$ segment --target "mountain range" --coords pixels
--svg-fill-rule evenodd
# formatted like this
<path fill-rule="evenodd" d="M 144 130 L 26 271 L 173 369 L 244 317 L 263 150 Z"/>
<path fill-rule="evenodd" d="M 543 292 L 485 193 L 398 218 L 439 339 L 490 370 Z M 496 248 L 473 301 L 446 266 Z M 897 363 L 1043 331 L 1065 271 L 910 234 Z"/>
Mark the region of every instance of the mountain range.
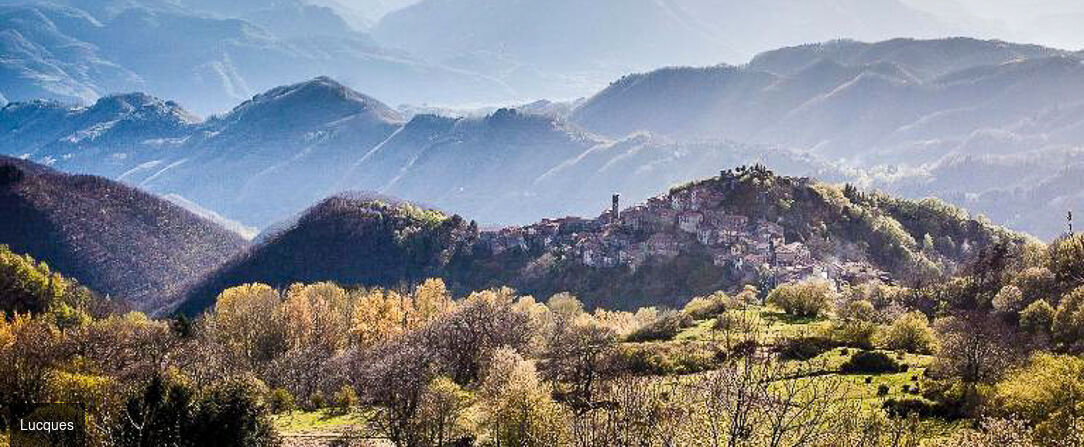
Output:
<path fill-rule="evenodd" d="M 739 63 L 760 52 L 787 45 L 841 38 L 876 41 L 899 36 L 988 35 L 988 21 L 962 20 L 910 0 L 617 0 L 540 2 L 529 0 L 276 0 L 272 1 L 154 0 L 0 0 L 0 103 L 42 98 L 87 104 L 112 93 L 138 91 L 180 102 L 202 116 L 220 113 L 258 92 L 321 75 L 331 75 L 345 84 L 395 104 L 475 105 L 523 102 L 541 98 L 564 100 L 592 94 L 620 75 L 664 66 Z"/>
<path fill-rule="evenodd" d="M 33 163 L 0 156 L 0 225 L 0 242 L 16 253 L 28 254 L 100 293 L 119 299 L 141 311 L 156 312 L 174 306 L 169 300 L 180 293 L 186 284 L 203 276 L 241 251 L 247 244 L 240 236 L 156 196 L 100 177 L 64 174 Z"/>
<path fill-rule="evenodd" d="M 590 98 L 572 103 L 541 102 L 465 115 L 448 109 L 399 110 L 326 77 L 267 90 L 223 114 L 201 120 L 177 103 L 143 94 L 108 95 L 89 107 L 46 101 L 15 102 L 0 110 L 0 151 L 67 171 L 103 175 L 200 207 L 250 228 L 263 229 L 339 192 L 354 190 L 388 194 L 475 218 L 484 225 L 524 224 L 554 215 L 592 215 L 605 207 L 610 193 L 619 192 L 634 203 L 677 183 L 708 176 L 724 167 L 761 162 L 786 175 L 812 175 L 828 181 L 847 181 L 907 197 L 937 196 L 1006 225 L 1050 240 L 1064 232 L 1064 212 L 1084 205 L 1080 194 L 1084 133 L 1084 68 L 1080 54 L 1038 46 L 959 38 L 922 41 L 903 39 L 873 43 L 838 41 L 780 49 L 758 55 L 745 65 L 665 69 L 625 76 Z"/>
<path fill-rule="evenodd" d="M 483 76 L 432 64 L 405 53 L 380 46 L 367 35 L 353 28 L 331 9 L 296 0 L 268 2 L 226 2 L 195 0 L 111 0 L 107 1 L 43 0 L 29 2 L 0 0 L 0 93 L 7 101 L 50 99 L 86 105 L 115 92 L 145 91 L 161 97 L 178 98 L 202 116 L 219 112 L 261 91 L 293 81 L 329 74 L 399 102 L 489 102 L 506 100 L 512 94 L 505 84 Z"/>
<path fill-rule="evenodd" d="M 163 195 L 175 195 L 248 226 L 264 228 L 338 192 L 351 190 L 378 192 L 428 204 L 493 224 L 524 223 L 559 214 L 593 214 L 606 205 L 610 193 L 622 189 L 631 200 L 642 199 L 675 183 L 714 173 L 721 167 L 744 163 L 771 154 L 780 167 L 808 173 L 815 163 L 795 154 L 730 142 L 684 143 L 642 135 L 610 140 L 587 132 L 559 117 L 502 109 L 480 117 L 452 117 L 424 114 L 407 119 L 383 103 L 324 77 L 274 89 L 243 103 L 230 112 L 201 122 L 176 104 L 141 94 L 108 96 L 87 107 L 72 107 L 53 102 L 12 103 L 0 111 L 0 145 L 8 154 L 41 162 L 62 170 L 108 176 Z"/>
<path fill-rule="evenodd" d="M 899 36 L 930 37 L 963 31 L 897 0 L 557 0 L 542 2 L 528 0 L 424 0 L 388 14 L 372 28 L 372 36 L 383 45 L 402 48 L 424 59 L 501 79 L 516 90 L 550 98 L 573 98 L 603 87 L 608 80 L 627 73 L 675 65 L 705 65 L 723 62 L 739 63 L 766 49 L 843 37 L 865 40 L 881 40 Z"/>

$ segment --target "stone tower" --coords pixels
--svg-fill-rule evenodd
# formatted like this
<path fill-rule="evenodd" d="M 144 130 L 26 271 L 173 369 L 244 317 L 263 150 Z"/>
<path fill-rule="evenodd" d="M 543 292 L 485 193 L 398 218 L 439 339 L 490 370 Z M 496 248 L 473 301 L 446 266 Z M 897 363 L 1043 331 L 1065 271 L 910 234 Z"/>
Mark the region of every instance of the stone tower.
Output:
<path fill-rule="evenodd" d="M 614 223 L 618 222 L 620 215 L 620 194 L 614 193 L 612 197 L 611 221 Z"/>

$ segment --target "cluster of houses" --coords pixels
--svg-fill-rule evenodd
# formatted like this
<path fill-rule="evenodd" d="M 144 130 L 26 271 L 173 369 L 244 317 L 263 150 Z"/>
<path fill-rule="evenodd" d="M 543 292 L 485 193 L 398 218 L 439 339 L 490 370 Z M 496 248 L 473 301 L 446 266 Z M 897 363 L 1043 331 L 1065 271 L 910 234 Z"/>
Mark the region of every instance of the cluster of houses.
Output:
<path fill-rule="evenodd" d="M 511 227 L 482 234 L 482 240 L 495 255 L 515 249 L 531 252 L 551 252 L 575 259 L 587 266 L 601 268 L 624 266 L 636 270 L 651 259 L 667 260 L 693 248 L 704 250 L 711 255 L 714 265 L 752 272 L 770 272 L 778 283 L 816 277 L 840 281 L 868 270 L 871 276 L 884 275 L 866 264 L 852 263 L 828 263 L 814 259 L 808 247 L 800 242 L 788 242 L 782 225 L 761 219 L 754 219 L 724 208 L 728 186 L 707 182 L 676 190 L 625 210 L 619 210 L 619 197 L 614 194 L 612 207 L 596 219 L 572 217 L 545 220 L 527 227 Z"/>

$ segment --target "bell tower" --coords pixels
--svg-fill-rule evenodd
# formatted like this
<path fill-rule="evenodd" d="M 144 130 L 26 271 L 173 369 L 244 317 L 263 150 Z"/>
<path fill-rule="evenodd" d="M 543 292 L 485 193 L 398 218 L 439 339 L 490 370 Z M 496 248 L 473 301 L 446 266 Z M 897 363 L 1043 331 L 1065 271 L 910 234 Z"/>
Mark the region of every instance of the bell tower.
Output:
<path fill-rule="evenodd" d="M 619 219 L 620 215 L 620 194 L 616 193 L 612 195 L 611 223 L 617 223 Z"/>

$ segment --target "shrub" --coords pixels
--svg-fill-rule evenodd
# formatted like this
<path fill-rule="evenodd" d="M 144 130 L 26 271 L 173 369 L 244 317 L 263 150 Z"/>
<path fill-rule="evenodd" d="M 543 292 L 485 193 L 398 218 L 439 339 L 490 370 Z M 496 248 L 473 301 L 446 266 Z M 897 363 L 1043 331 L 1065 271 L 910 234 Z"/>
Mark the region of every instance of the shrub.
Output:
<path fill-rule="evenodd" d="M 860 373 L 870 373 L 874 374 L 899 372 L 901 368 L 897 361 L 884 353 L 872 351 L 863 351 L 854 354 L 850 359 L 841 366 L 840 371 L 847 374 Z"/>
<path fill-rule="evenodd" d="M 680 330 L 691 325 L 691 319 L 683 313 L 671 310 L 660 312 L 656 320 L 635 331 L 627 336 L 627 341 L 634 342 L 642 342 L 670 340 L 677 336 Z"/>
<path fill-rule="evenodd" d="M 277 388 L 272 391 L 268 397 L 268 409 L 274 414 L 278 414 L 293 411 L 295 407 L 295 403 L 294 396 L 290 392 L 283 388 Z"/>
<path fill-rule="evenodd" d="M 888 394 L 889 390 L 890 390 L 888 385 L 884 384 L 880 384 L 878 387 L 877 395 L 880 396 L 884 396 Z"/>
<path fill-rule="evenodd" d="M 1071 422 L 1079 413 L 1081 409 L 1080 396 L 1084 396 L 1084 359 L 1078 357 L 1040 353 L 1031 357 L 1027 364 L 1009 374 L 1006 378 L 996 385 L 995 396 L 998 411 L 1005 415 L 1020 418 L 1044 432 L 1053 431 Z"/>
<path fill-rule="evenodd" d="M 837 317 L 844 320 L 853 321 L 874 321 L 877 316 L 873 304 L 866 300 L 860 299 L 856 300 L 848 301 L 837 309 Z"/>
<path fill-rule="evenodd" d="M 323 395 L 320 391 L 316 391 L 308 398 L 308 403 L 305 407 L 305 409 L 310 411 L 324 408 L 327 404 L 327 402 Z"/>
<path fill-rule="evenodd" d="M 911 352 L 927 354 L 931 352 L 936 341 L 932 330 L 925 315 L 919 312 L 912 312 L 906 314 L 892 323 L 884 333 L 882 344 L 886 349 L 901 350 Z"/>
<path fill-rule="evenodd" d="M 883 403 L 882 407 L 891 418 L 905 418 L 913 414 L 921 418 L 940 417 L 943 413 L 937 404 L 918 398 L 904 398 L 900 399 L 890 398 Z"/>
<path fill-rule="evenodd" d="M 725 357 L 725 353 L 694 343 L 687 344 L 651 344 L 626 347 L 618 351 L 615 361 L 617 369 L 635 375 L 650 375 L 654 376 L 697 373 L 712 370 L 718 365 L 720 359 Z"/>
<path fill-rule="evenodd" d="M 687 303 L 682 311 L 686 315 L 695 320 L 704 320 L 726 312 L 731 307 L 733 299 L 722 292 L 717 292 L 713 294 L 705 297 L 698 297 L 694 298 Z"/>
<path fill-rule="evenodd" d="M 852 320 L 834 324 L 832 330 L 832 337 L 840 344 L 860 349 L 873 349 L 874 345 L 874 339 L 878 332 L 878 328 L 877 324 L 866 321 Z"/>
<path fill-rule="evenodd" d="M 826 337 L 806 337 L 792 338 L 784 340 L 778 345 L 777 350 L 781 358 L 788 360 L 809 360 L 831 350 L 836 346 L 834 342 Z"/>
<path fill-rule="evenodd" d="M 358 405 L 359 400 L 355 390 L 351 387 L 347 385 L 343 385 L 333 396 L 332 400 L 333 410 L 338 414 L 348 414 L 354 407 Z"/>
<path fill-rule="evenodd" d="M 761 319 L 757 313 L 737 311 L 730 311 L 719 315 L 713 325 L 713 329 L 718 331 L 745 332 L 752 332 L 762 325 Z"/>
<path fill-rule="evenodd" d="M 778 306 L 791 315 L 803 317 L 815 317 L 828 310 L 834 300 L 835 293 L 827 281 L 805 281 L 797 283 L 786 284 L 778 287 L 769 294 L 768 301 Z"/>

